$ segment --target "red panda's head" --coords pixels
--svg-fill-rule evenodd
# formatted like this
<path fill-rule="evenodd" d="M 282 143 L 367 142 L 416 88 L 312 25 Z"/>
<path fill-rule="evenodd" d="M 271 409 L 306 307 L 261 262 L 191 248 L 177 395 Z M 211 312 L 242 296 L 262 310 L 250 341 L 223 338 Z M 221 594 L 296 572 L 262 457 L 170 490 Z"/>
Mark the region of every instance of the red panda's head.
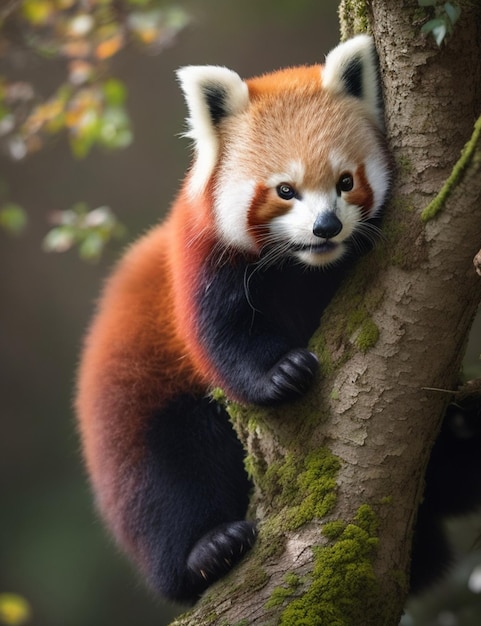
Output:
<path fill-rule="evenodd" d="M 188 134 L 195 142 L 196 156 L 188 181 L 188 189 L 192 198 L 202 194 L 210 181 L 214 197 L 214 217 L 219 237 L 225 245 L 256 254 L 269 254 L 272 259 L 291 255 L 308 265 L 324 265 L 340 259 L 346 248 L 346 241 L 362 230 L 367 220 L 378 215 L 385 201 L 389 185 L 389 160 L 384 139 L 380 87 L 374 46 L 370 37 L 362 35 L 341 44 L 328 54 L 324 66 L 290 68 L 245 81 L 232 71 L 218 66 L 193 66 L 180 69 L 179 76 L 190 113 Z"/>

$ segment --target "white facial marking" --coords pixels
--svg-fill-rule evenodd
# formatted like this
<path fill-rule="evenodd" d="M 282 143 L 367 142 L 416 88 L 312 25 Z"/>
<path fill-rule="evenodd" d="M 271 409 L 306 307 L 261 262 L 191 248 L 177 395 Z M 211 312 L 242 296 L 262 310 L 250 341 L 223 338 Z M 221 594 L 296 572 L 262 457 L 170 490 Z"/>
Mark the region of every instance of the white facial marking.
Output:
<path fill-rule="evenodd" d="M 374 200 L 372 210 L 369 217 L 374 217 L 378 214 L 384 203 L 389 188 L 390 174 L 387 165 L 386 160 L 379 155 L 375 155 L 365 160 L 365 172 L 373 193 Z"/>
<path fill-rule="evenodd" d="M 329 155 L 329 163 L 333 171 L 339 175 L 345 172 L 349 172 L 354 173 L 358 166 L 354 162 L 346 161 L 346 157 L 343 157 L 341 153 L 334 150 Z"/>
<path fill-rule="evenodd" d="M 236 181 L 230 181 L 229 184 L 220 184 L 216 190 L 214 206 L 215 214 L 219 231 L 224 242 L 239 249 L 249 251 L 255 251 L 256 247 L 251 237 L 247 231 L 247 219 L 248 211 L 255 193 L 256 184 L 256 180 L 240 180 Z"/>
<path fill-rule="evenodd" d="M 294 160 L 289 162 L 284 172 L 274 173 L 266 182 L 267 186 L 274 188 L 281 183 L 288 183 L 292 184 L 296 187 L 301 187 L 305 174 L 305 166 L 299 161 Z"/>

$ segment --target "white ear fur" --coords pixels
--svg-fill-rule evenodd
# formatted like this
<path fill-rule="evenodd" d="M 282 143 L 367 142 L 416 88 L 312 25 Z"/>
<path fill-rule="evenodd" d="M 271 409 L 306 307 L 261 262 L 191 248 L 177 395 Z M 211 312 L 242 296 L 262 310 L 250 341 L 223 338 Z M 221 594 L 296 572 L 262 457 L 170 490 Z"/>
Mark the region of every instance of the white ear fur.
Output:
<path fill-rule="evenodd" d="M 249 97 L 247 84 L 235 72 L 224 67 L 214 66 L 186 66 L 176 72 L 189 110 L 189 116 L 187 120 L 190 129 L 184 134 L 195 141 L 196 157 L 189 182 L 191 194 L 195 195 L 202 192 L 216 164 L 218 155 L 219 141 L 216 127 L 222 118 L 238 113 L 246 109 L 249 101 Z"/>
<path fill-rule="evenodd" d="M 383 118 L 380 79 L 376 52 L 372 38 L 367 35 L 359 35 L 340 44 L 327 55 L 322 75 L 323 85 L 331 93 L 350 95 L 358 98 L 365 104 L 367 109 L 374 118 L 379 127 L 383 127 L 384 122 Z"/>

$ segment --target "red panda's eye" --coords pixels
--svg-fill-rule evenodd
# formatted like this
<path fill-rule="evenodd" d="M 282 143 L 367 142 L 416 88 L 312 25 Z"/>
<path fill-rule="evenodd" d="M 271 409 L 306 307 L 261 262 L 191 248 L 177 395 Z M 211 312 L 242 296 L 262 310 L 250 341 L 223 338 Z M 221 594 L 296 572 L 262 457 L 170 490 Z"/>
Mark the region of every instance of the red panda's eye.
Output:
<path fill-rule="evenodd" d="M 341 192 L 348 192 L 352 190 L 354 186 L 354 181 L 353 176 L 349 173 L 343 173 L 340 177 L 336 186 L 337 192 L 339 196 Z"/>
<path fill-rule="evenodd" d="M 279 197 L 285 200 L 290 200 L 298 195 L 294 187 L 289 184 L 285 183 L 280 183 L 276 188 L 277 193 Z"/>

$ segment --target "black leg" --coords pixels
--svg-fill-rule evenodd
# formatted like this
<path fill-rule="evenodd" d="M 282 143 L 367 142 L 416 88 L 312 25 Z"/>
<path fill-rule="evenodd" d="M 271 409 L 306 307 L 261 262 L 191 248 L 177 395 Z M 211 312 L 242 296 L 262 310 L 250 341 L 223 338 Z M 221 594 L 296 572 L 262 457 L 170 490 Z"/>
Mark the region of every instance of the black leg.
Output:
<path fill-rule="evenodd" d="M 243 464 L 244 452 L 223 408 L 210 399 L 184 395 L 174 400 L 154 417 L 145 438 L 149 453 L 142 456 L 135 468 L 137 491 L 126 510 L 127 525 L 131 530 L 131 551 L 146 572 L 152 586 L 166 596 L 178 601 L 192 602 L 211 584 L 226 573 L 254 543 L 256 533 L 254 524 L 244 521 L 247 508 L 250 485 Z"/>

